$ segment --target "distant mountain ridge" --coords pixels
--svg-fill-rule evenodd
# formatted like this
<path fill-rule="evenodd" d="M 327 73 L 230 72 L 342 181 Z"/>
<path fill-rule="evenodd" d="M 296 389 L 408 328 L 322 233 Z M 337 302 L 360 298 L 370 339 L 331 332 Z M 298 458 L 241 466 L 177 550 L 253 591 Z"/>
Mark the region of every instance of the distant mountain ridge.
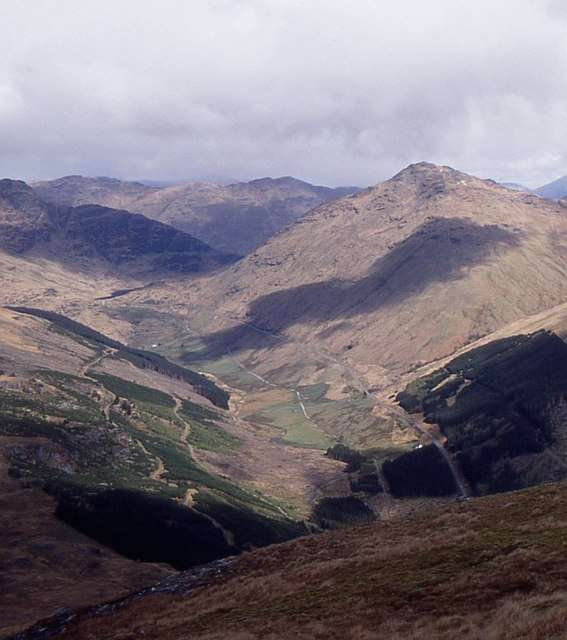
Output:
<path fill-rule="evenodd" d="M 500 182 L 501 185 L 509 189 L 514 190 L 526 192 L 531 192 L 531 190 L 523 185 L 519 183 L 511 182 Z"/>
<path fill-rule="evenodd" d="M 155 219 L 191 234 L 220 251 L 233 254 L 245 255 L 262 244 L 281 229 L 293 222 L 310 209 L 322 203 L 357 191 L 357 187 L 331 188 L 313 185 L 291 177 L 265 178 L 223 186 L 211 183 L 201 182 L 163 187 L 147 186 L 138 182 L 128 182 L 105 177 L 91 178 L 80 176 L 68 176 L 51 181 L 31 183 L 41 199 L 58 205 L 75 206 L 86 204 L 96 204 L 123 209 Z"/>
<path fill-rule="evenodd" d="M 228 263 L 235 258 L 216 251 L 196 238 L 162 223 L 125 211 L 97 205 L 83 205 L 76 207 L 50 205 L 42 201 L 34 190 L 24 182 L 6 179 L 0 181 L 0 248 L 13 253 L 23 254 L 33 250 L 47 252 L 71 262 L 75 259 L 98 259 L 122 268 L 142 272 L 162 269 L 182 273 L 193 273 L 205 271 Z"/>
<path fill-rule="evenodd" d="M 534 192 L 543 197 L 555 199 L 561 199 L 567 197 L 567 175 L 563 176 L 563 177 L 537 188 Z"/>

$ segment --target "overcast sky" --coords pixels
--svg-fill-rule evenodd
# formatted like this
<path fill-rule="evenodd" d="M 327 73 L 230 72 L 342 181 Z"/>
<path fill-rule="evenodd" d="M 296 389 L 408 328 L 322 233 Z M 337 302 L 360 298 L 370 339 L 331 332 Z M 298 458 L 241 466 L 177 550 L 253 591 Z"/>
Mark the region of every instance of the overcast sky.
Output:
<path fill-rule="evenodd" d="M 476 175 L 537 186 L 567 174 L 567 3 L 562 0 L 0 0 L 0 178 L 45 179 L 69 174 L 104 175 L 128 179 L 204 180 L 225 181 L 291 175 L 317 184 L 365 186 L 386 179 L 411 162 L 424 160 L 448 165 Z"/>

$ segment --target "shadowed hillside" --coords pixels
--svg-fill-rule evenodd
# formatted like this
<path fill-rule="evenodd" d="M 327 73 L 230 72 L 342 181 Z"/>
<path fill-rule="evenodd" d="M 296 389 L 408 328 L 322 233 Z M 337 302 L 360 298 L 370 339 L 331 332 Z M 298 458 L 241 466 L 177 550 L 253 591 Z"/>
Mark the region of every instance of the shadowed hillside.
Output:
<path fill-rule="evenodd" d="M 513 490 L 531 485 L 567 479 L 567 430 L 565 420 L 567 413 L 567 344 L 556 335 L 545 330 L 529 335 L 517 335 L 494 341 L 464 353 L 427 376 L 415 380 L 397 397 L 403 408 L 410 412 L 422 413 L 426 423 L 437 424 L 447 440 L 447 448 L 455 454 L 472 488 L 479 494 Z M 425 484 L 418 475 L 410 480 L 408 469 L 415 469 L 424 452 L 420 450 L 407 453 L 403 458 L 389 463 L 385 470 L 392 486 L 405 485 L 402 495 L 410 495 Z M 437 460 L 426 465 L 426 472 L 434 477 L 441 466 Z"/>
<path fill-rule="evenodd" d="M 229 638 L 323 638 L 331 640 L 385 638 L 428 640 L 434 638 L 456 640 L 521 638 L 525 640 L 566 637 L 567 625 L 565 554 L 567 550 L 567 495 L 564 484 L 551 486 L 434 509 L 405 520 L 357 527 L 306 538 L 247 554 L 224 566 L 213 566 L 196 574 L 187 574 L 110 607 L 82 611 L 72 619 L 65 617 L 39 625 L 58 638 L 198 638 L 214 640 Z M 15 637 L 21 640 L 44 637 L 31 631 Z"/>
<path fill-rule="evenodd" d="M 185 273 L 197 273 L 221 267 L 234 261 L 235 257 L 218 252 L 194 237 L 159 222 L 127 212 L 100 206 L 88 205 L 75 208 L 50 205 L 43 202 L 29 186 L 20 181 L 2 180 L 0 184 L 0 247 L 9 253 L 28 254 L 33 250 L 35 259 L 40 256 L 59 262 L 64 262 L 68 269 L 80 268 L 90 261 L 95 266 L 107 265 L 118 266 L 125 273 L 145 274 L 158 271 Z"/>
<path fill-rule="evenodd" d="M 23 204 L 22 234 L 0 258 L 5 296 L 18 296 L 18 276 L 33 264 L 46 279 L 31 305 L 37 318 L 0 308 L 3 404 L 0 432 L 4 466 L 20 482 L 45 486 L 57 500 L 57 517 L 130 558 L 167 561 L 179 569 L 239 551 L 241 556 L 194 569 L 121 603 L 54 620 L 54 637 L 351 638 L 561 638 L 564 631 L 564 486 L 543 486 L 519 493 L 467 499 L 472 496 L 565 479 L 565 426 L 567 258 L 567 208 L 561 204 L 442 167 L 420 163 L 369 189 L 313 209 L 240 261 L 208 274 L 133 280 L 82 289 L 70 282 L 71 295 L 59 293 L 66 276 L 57 272 L 57 286 L 47 286 L 53 264 L 64 265 L 63 254 L 88 285 L 89 265 L 105 263 L 116 273 L 146 256 L 146 267 L 175 252 L 177 231 L 159 227 L 138 236 L 139 217 L 90 204 L 73 208 L 42 203 L 22 184 L 7 197 L 0 221 L 8 231 Z M 164 190 L 108 184 L 106 193 L 157 195 Z M 253 552 L 247 550 L 329 527 L 342 529 Z M 198 382 L 210 382 L 217 408 L 195 394 Z M 273 181 L 260 180 L 249 189 L 273 196 Z M 276 186 L 284 191 L 297 187 L 284 180 Z M 20 576 L 23 594 L 34 585 Z M 200 184 L 201 196 L 217 189 Z M 35 637 L 51 633 L 51 621 Z"/>
<path fill-rule="evenodd" d="M 355 192 L 356 188 L 331 188 L 313 185 L 290 177 L 257 179 L 246 183 L 238 183 L 225 186 L 200 182 L 162 188 L 150 187 L 134 182 L 126 182 L 104 177 L 90 178 L 79 176 L 69 176 L 51 181 L 32 184 L 37 192 L 45 201 L 66 206 L 77 206 L 87 204 L 96 204 L 128 210 L 162 222 L 196 237 L 220 251 L 231 254 L 245 255 L 262 244 L 284 227 L 292 223 L 305 212 L 322 203 Z"/>
<path fill-rule="evenodd" d="M 318 207 L 252 254 L 225 271 L 187 291 L 188 302 L 200 304 L 205 295 L 219 312 L 230 316 L 339 355 L 368 371 L 370 384 L 384 385 L 385 370 L 395 377 L 418 365 L 446 356 L 481 337 L 522 318 L 556 306 L 567 299 L 567 209 L 561 204 L 525 193 L 508 190 L 491 181 L 480 180 L 451 169 L 422 163 L 408 167 L 390 180 L 346 198 Z M 254 347 L 239 331 L 213 337 L 236 347 Z"/>
<path fill-rule="evenodd" d="M 276 333 L 284 331 L 296 322 L 323 325 L 330 321 L 341 321 L 399 305 L 435 285 L 466 279 L 469 270 L 489 261 L 496 252 L 502 254 L 518 246 L 521 240 L 511 232 L 495 225 L 482 226 L 469 219 L 450 219 L 434 218 L 427 221 L 406 238 L 393 246 L 384 256 L 377 259 L 365 277 L 354 281 L 344 281 L 339 278 L 302 285 L 295 288 L 281 289 L 255 299 L 249 305 L 246 316 L 247 322 Z M 220 342 L 234 348 L 253 348 L 256 337 L 243 326 L 228 332 L 211 336 L 211 343 Z M 433 256 L 442 256 L 442 265 Z M 331 327 L 326 336 L 333 332 Z"/>

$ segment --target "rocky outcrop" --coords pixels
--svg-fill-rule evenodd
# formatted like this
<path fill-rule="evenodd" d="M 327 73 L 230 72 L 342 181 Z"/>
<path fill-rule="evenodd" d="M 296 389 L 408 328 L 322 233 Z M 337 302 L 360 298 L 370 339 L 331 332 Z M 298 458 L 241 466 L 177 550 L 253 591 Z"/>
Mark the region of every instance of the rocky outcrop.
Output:
<path fill-rule="evenodd" d="M 41 241 L 49 241 L 53 230 L 48 207 L 24 181 L 4 179 L 0 181 L 0 248 L 16 253 L 22 253 L 28 250 Z"/>

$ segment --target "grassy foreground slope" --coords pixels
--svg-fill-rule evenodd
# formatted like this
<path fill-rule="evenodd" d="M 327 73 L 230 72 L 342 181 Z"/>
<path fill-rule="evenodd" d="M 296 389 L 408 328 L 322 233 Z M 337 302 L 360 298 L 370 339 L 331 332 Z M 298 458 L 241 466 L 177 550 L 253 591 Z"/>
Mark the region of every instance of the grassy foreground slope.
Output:
<path fill-rule="evenodd" d="M 178 588 L 157 588 L 129 599 L 121 605 L 82 612 L 62 624 L 63 618 L 42 625 L 57 638 L 200 638 L 210 640 L 229 638 L 237 640 L 294 638 L 359 639 L 384 638 L 429 640 L 433 638 L 500 640 L 515 638 L 536 640 L 565 637 L 567 632 L 567 567 L 563 561 L 567 550 L 567 493 L 565 484 L 556 484 L 439 507 L 404 519 L 329 532 L 248 553 L 232 561 L 203 587 L 195 589 L 181 573 Z M 48 637 L 28 632 L 17 638 Z"/>

